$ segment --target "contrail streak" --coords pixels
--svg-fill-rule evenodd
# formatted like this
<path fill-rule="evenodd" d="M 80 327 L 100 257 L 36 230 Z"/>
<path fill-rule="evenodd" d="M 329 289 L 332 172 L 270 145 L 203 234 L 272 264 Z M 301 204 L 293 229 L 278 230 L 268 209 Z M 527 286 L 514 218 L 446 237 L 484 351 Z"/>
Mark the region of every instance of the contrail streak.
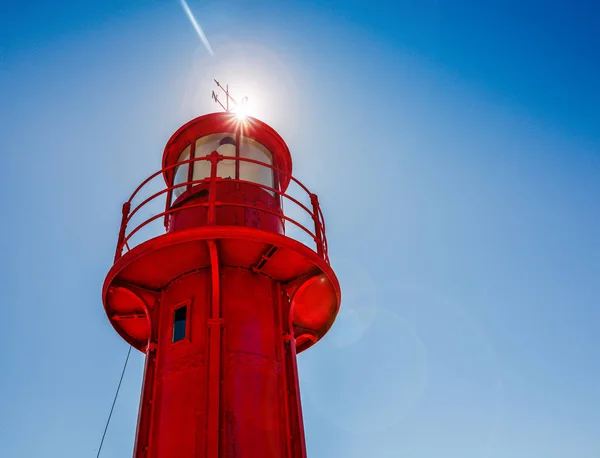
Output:
<path fill-rule="evenodd" d="M 212 57 L 214 53 L 209 42 L 204 33 L 202 29 L 196 20 L 186 1 L 187 0 L 180 0 L 181 5 L 184 10 L 197 33 L 205 47 Z"/>

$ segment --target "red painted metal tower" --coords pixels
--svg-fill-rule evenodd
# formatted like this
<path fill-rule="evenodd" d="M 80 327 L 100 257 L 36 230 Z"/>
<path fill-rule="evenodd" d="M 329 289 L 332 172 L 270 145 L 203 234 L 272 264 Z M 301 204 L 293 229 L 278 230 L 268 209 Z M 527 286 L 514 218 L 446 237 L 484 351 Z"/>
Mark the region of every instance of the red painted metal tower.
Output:
<path fill-rule="evenodd" d="M 291 175 L 292 159 L 286 143 L 271 127 L 253 117 L 241 118 L 229 110 L 229 92 L 224 112 L 203 115 L 182 126 L 169 140 L 164 151 L 162 169 L 143 182 L 124 205 L 114 264 L 107 275 L 103 289 L 103 302 L 109 320 L 124 340 L 147 355 L 137 430 L 134 458 L 306 458 L 296 355 L 316 343 L 331 327 L 340 307 L 341 289 L 329 262 L 323 215 L 316 196 Z M 283 203 L 297 205 L 311 220 L 310 229 L 284 213 Z M 162 234 L 153 234 L 134 246 L 134 239 L 153 223 L 163 221 L 166 231 Z M 310 247 L 286 235 L 285 230 L 294 224 L 310 237 Z M 155 177 L 163 177 L 166 184 L 146 198 L 140 197 Z M 287 193 L 291 182 L 306 195 L 307 203 Z M 161 208 L 148 216 L 148 211 L 156 201 L 167 201 Z M 132 222 L 143 215 L 138 225 Z"/>

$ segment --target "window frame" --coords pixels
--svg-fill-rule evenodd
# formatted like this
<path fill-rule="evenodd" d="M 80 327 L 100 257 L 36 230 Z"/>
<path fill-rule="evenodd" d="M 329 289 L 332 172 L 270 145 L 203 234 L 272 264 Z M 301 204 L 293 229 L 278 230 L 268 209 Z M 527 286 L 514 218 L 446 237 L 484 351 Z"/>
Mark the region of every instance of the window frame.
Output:
<path fill-rule="evenodd" d="M 186 301 L 180 302 L 173 306 L 170 310 L 170 341 L 171 345 L 175 345 L 179 344 L 183 342 L 191 342 L 191 299 Z M 186 308 L 185 321 L 185 332 L 183 338 L 174 341 L 175 335 L 175 325 L 176 321 L 175 317 L 178 310 L 183 309 L 181 308 Z"/>

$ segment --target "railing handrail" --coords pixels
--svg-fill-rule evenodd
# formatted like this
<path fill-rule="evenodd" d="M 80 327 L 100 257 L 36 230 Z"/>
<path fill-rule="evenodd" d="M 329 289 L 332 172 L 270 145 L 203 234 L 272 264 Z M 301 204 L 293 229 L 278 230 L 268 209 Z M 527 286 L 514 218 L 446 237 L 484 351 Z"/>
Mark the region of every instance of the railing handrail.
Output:
<path fill-rule="evenodd" d="M 159 191 L 147 198 L 130 211 L 128 218 L 128 221 L 144 206 L 151 201 L 163 194 L 165 194 L 178 188 L 190 185 L 195 185 L 205 183 L 210 183 L 211 177 L 182 182 L 172 186 L 168 186 Z M 259 183 L 247 180 L 235 179 L 227 179 L 227 182 L 232 183 L 250 184 L 264 189 L 273 192 L 282 197 L 284 197 L 293 202 L 304 210 L 312 217 L 314 217 L 314 213 L 298 200 L 288 194 L 273 187 Z M 322 212 L 319 212 L 319 217 L 322 221 Z M 217 177 L 217 180 L 224 180 L 220 177 Z M 225 158 L 229 158 L 229 156 L 222 156 Z M 253 161 L 253 162 L 260 163 L 260 162 Z"/>
<path fill-rule="evenodd" d="M 212 153 L 207 155 L 193 158 L 177 162 L 161 169 L 148 177 L 134 190 L 128 201 L 131 204 L 134 198 L 143 187 L 153 179 L 167 171 L 171 170 L 179 166 L 199 161 L 210 161 Z M 245 162 L 254 163 L 268 168 L 279 173 L 280 175 L 290 179 L 293 182 L 300 186 L 308 195 L 312 194 L 308 188 L 304 184 L 294 177 L 271 164 L 248 158 L 218 154 L 219 160 L 233 160 Z"/>
<path fill-rule="evenodd" d="M 208 155 L 184 160 L 163 168 L 146 178 L 134 191 L 129 199 L 123 206 L 123 213 L 115 257 L 115 261 L 121 256 L 124 248 L 129 246 L 130 239 L 143 228 L 161 218 L 165 218 L 165 224 L 169 216 L 185 209 L 197 207 L 206 207 L 208 211 L 208 225 L 217 225 L 214 218 L 216 207 L 234 207 L 249 208 L 274 215 L 293 224 L 308 234 L 316 245 L 316 251 L 329 264 L 328 245 L 326 237 L 324 217 L 316 196 L 306 186 L 293 176 L 270 164 L 253 159 L 235 156 L 222 155 L 214 151 Z M 314 233 L 292 218 L 284 214 L 283 209 L 275 211 L 271 209 L 249 204 L 216 200 L 216 185 L 225 181 L 229 183 L 234 183 L 254 186 L 276 194 L 279 199 L 283 198 L 292 202 L 302 209 L 314 221 Z M 297 199 L 289 194 L 274 187 L 253 181 L 220 177 L 216 176 L 218 163 L 225 160 L 230 160 L 251 163 L 271 169 L 295 183 L 307 194 L 311 201 L 312 210 Z M 175 184 L 173 179 L 173 183 L 154 193 L 133 208 L 131 208 L 133 200 L 144 187 L 152 180 L 168 171 L 180 166 L 200 161 L 207 161 L 211 163 L 211 175 L 202 179 L 190 180 Z M 179 188 L 195 186 L 204 183 L 209 185 L 209 198 L 207 202 L 193 203 L 182 206 L 176 206 L 171 203 L 173 191 Z M 127 227 L 139 210 L 143 208 L 164 194 L 168 195 L 165 210 L 146 219 L 128 232 Z"/>
<path fill-rule="evenodd" d="M 218 202 L 218 201 L 213 204 L 217 207 L 225 207 L 229 206 L 234 207 L 250 208 L 269 213 L 282 218 L 294 224 L 298 227 L 306 232 L 312 239 L 316 241 L 316 236 L 300 223 L 285 215 L 266 208 L 258 208 L 255 206 L 246 204 L 231 202 Z M 134 228 L 125 238 L 123 242 L 123 245 L 127 243 L 135 233 L 153 221 L 167 215 L 179 212 L 183 208 L 175 207 L 171 207 L 171 208 L 160 213 L 146 220 Z M 208 207 L 211 205 L 208 201 L 199 203 L 189 204 L 185 206 L 185 209 L 204 207 Z M 206 226 L 198 226 L 202 228 Z"/>

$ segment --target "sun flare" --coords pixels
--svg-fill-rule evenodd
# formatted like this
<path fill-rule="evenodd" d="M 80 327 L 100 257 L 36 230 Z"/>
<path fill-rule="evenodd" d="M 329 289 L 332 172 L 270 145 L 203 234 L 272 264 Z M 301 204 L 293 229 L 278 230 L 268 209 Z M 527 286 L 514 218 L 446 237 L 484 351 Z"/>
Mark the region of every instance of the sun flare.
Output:
<path fill-rule="evenodd" d="M 238 119 L 243 120 L 248 116 L 255 115 L 252 105 L 249 101 L 250 99 L 246 96 L 242 99 L 241 103 L 237 104 L 233 110 Z"/>

